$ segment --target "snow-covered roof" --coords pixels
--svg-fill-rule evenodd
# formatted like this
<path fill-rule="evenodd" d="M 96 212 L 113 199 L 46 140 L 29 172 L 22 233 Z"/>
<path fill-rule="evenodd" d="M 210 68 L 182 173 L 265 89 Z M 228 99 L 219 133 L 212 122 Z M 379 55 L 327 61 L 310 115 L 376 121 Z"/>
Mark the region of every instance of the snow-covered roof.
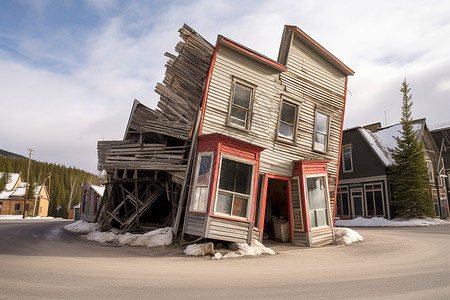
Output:
<path fill-rule="evenodd" d="M 368 143 L 372 148 L 379 158 L 382 163 L 386 166 L 393 166 L 395 163 L 393 158 L 389 149 L 394 149 L 397 145 L 396 138 L 400 137 L 402 128 L 401 123 L 396 125 L 392 126 L 380 129 L 380 130 L 374 133 L 368 130 L 361 128 L 359 130 Z M 425 123 L 422 119 L 413 122 L 413 130 L 418 132 L 418 139 L 419 139 Z"/>
<path fill-rule="evenodd" d="M 10 176 L 7 184 L 6 185 L 5 190 L 7 191 L 11 191 L 14 187 L 19 179 L 20 175 L 19 173 L 9 173 L 9 177 Z M 0 178 L 3 177 L 4 172 L 0 172 Z"/>
<path fill-rule="evenodd" d="M 98 194 L 101 196 L 103 196 L 105 188 L 106 187 L 102 186 L 91 185 L 92 189 Z"/>
<path fill-rule="evenodd" d="M 20 183 L 20 187 L 19 187 L 10 195 L 16 197 L 21 197 L 25 196 L 26 188 L 26 187 L 21 184 Z"/>
<path fill-rule="evenodd" d="M 2 191 L 4 192 L 0 192 L 0 199 L 9 199 L 11 194 L 15 191 Z"/>
<path fill-rule="evenodd" d="M 445 129 L 450 129 L 450 121 L 446 122 L 444 122 L 436 124 L 429 126 L 429 130 L 432 131 L 440 130 Z"/>

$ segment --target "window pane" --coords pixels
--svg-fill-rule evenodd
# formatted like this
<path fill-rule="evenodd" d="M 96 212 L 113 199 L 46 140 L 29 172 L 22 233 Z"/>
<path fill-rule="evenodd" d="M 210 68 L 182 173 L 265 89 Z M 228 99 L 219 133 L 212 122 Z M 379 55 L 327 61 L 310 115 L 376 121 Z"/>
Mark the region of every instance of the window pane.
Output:
<path fill-rule="evenodd" d="M 234 199 L 232 215 L 245 218 L 247 214 L 247 209 L 248 199 L 246 199 L 239 197 L 235 197 Z"/>
<path fill-rule="evenodd" d="M 209 185 L 209 183 L 211 168 L 212 156 L 201 156 L 201 158 L 199 168 L 197 181 L 197 185 Z"/>
<path fill-rule="evenodd" d="M 253 166 L 245 163 L 237 162 L 236 165 L 236 170 L 235 174 L 236 178 L 235 182 L 235 192 L 243 194 L 250 195 L 251 183 Z"/>
<path fill-rule="evenodd" d="M 356 216 L 362 216 L 363 214 L 362 197 L 360 196 L 354 196 L 353 199 L 353 201 L 355 213 Z M 360 194 L 362 193 L 357 193 Z"/>
<path fill-rule="evenodd" d="M 349 207 L 348 202 L 348 194 L 346 193 L 342 193 L 341 196 L 342 201 L 342 205 L 343 215 L 347 216 L 350 215 Z"/>
<path fill-rule="evenodd" d="M 245 127 L 246 123 L 246 119 L 247 111 L 240 109 L 237 108 L 233 106 L 231 108 L 230 123 L 240 126 Z"/>
<path fill-rule="evenodd" d="M 324 177 L 315 177 L 313 178 L 307 178 L 308 201 L 310 210 L 319 209 L 323 209 L 327 207 L 326 203 L 326 199 L 325 192 L 326 192 L 324 182 Z"/>
<path fill-rule="evenodd" d="M 319 133 L 327 134 L 328 130 L 328 116 L 325 115 L 317 112 L 315 128 L 316 132 L 321 132 Z"/>
<path fill-rule="evenodd" d="M 378 215 L 384 215 L 382 199 L 382 192 L 380 191 L 375 191 L 374 194 L 375 199 L 376 213 Z"/>
<path fill-rule="evenodd" d="M 216 212 L 217 212 L 230 215 L 231 214 L 232 202 L 232 195 L 218 192 L 218 194 L 216 206 Z"/>
<path fill-rule="evenodd" d="M 325 151 L 325 142 L 326 138 L 325 135 L 318 133 L 316 133 L 315 136 L 315 142 L 314 147 L 316 150 Z"/>
<path fill-rule="evenodd" d="M 375 214 L 373 199 L 373 192 L 367 192 L 366 194 L 367 208 L 367 212 L 369 216 L 374 216 Z"/>
<path fill-rule="evenodd" d="M 343 149 L 343 155 L 344 171 L 348 171 L 352 170 L 351 152 L 351 149 L 348 147 Z"/>
<path fill-rule="evenodd" d="M 251 93 L 252 89 L 248 88 L 236 83 L 235 86 L 233 103 L 247 109 L 249 109 L 250 105 Z"/>
<path fill-rule="evenodd" d="M 284 101 L 282 105 L 281 120 L 292 125 L 295 123 L 295 119 L 296 107 L 285 102 Z"/>
<path fill-rule="evenodd" d="M 234 191 L 235 179 L 235 174 L 237 162 L 224 158 L 222 160 L 221 171 L 220 176 L 219 189 L 230 191 Z"/>
<path fill-rule="evenodd" d="M 253 166 L 248 164 L 243 163 L 234 161 L 229 159 L 223 158 L 222 161 L 221 172 L 220 176 L 219 189 L 226 190 L 231 192 L 235 192 L 243 194 L 250 195 L 252 174 Z"/>
<path fill-rule="evenodd" d="M 288 125 L 283 123 L 280 123 L 279 130 L 279 134 L 280 136 L 292 139 L 293 135 L 293 126 Z"/>

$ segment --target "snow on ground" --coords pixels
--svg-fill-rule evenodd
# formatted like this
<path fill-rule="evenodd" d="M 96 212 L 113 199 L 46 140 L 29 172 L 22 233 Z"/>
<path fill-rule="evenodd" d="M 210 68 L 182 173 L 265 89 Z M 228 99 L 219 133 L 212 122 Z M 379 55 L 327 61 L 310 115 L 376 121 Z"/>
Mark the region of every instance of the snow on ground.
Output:
<path fill-rule="evenodd" d="M 357 242 L 364 241 L 364 236 L 363 238 L 360 234 L 353 230 L 348 228 L 335 228 L 335 231 L 336 243 L 340 245 L 349 245 Z"/>
<path fill-rule="evenodd" d="M 83 234 L 87 234 L 96 230 L 96 224 L 94 223 L 90 223 L 80 220 L 79 221 L 64 226 L 65 229 L 72 232 Z"/>
<path fill-rule="evenodd" d="M 22 220 L 23 218 L 23 216 L 21 215 L 0 215 L 0 220 Z M 28 216 L 24 219 L 27 220 L 43 220 L 56 219 L 53 217 L 28 217 Z M 60 219 L 62 218 L 57 218 Z"/>
<path fill-rule="evenodd" d="M 189 245 L 184 251 L 185 255 L 192 256 L 202 256 L 208 254 L 214 254 L 212 259 L 216 259 L 233 258 L 247 256 L 258 256 L 264 254 L 275 255 L 276 253 L 271 249 L 265 246 L 257 240 L 253 240 L 251 246 L 246 243 L 241 243 L 237 244 L 239 250 L 233 251 L 224 251 L 220 249 L 214 251 L 212 243 L 202 244 L 197 244 Z"/>
<path fill-rule="evenodd" d="M 446 225 L 450 225 L 450 220 L 444 220 L 435 218 L 413 219 L 403 219 L 397 218 L 390 220 L 381 217 L 365 218 L 360 217 L 350 220 L 336 220 L 335 223 L 336 226 L 347 227 L 412 227 L 425 226 Z"/>
<path fill-rule="evenodd" d="M 108 243 L 106 242 L 116 243 L 120 245 L 139 246 L 149 247 L 164 246 L 170 245 L 172 243 L 173 235 L 173 231 L 172 227 L 168 227 L 162 228 L 142 234 L 134 234 L 128 233 L 120 234 L 116 234 L 112 232 L 105 232 L 97 231 L 97 223 L 89 223 L 81 220 L 74 223 L 66 225 L 64 228 L 69 231 L 82 234 L 86 234 L 86 238 L 91 241 L 102 243 Z"/>

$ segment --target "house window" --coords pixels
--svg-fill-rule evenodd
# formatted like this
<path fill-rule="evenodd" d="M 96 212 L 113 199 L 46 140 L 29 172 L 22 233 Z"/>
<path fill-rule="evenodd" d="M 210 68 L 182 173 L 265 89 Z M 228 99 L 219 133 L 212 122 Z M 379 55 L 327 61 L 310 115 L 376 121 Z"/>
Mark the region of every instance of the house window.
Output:
<path fill-rule="evenodd" d="M 210 179 L 211 175 L 211 170 L 213 155 L 209 153 L 200 153 L 198 157 L 197 162 L 196 171 L 194 181 L 194 187 L 191 198 L 190 209 L 192 211 L 202 212 L 206 212 L 208 200 Z"/>
<path fill-rule="evenodd" d="M 431 189 L 431 192 L 434 204 L 434 205 L 435 214 L 438 218 L 440 214 L 439 213 L 439 200 L 438 196 L 437 191 L 433 189 L 432 191 Z"/>
<path fill-rule="evenodd" d="M 16 203 L 14 207 L 14 210 L 19 211 L 22 209 L 19 207 L 21 207 L 20 203 Z"/>
<path fill-rule="evenodd" d="M 343 170 L 344 173 L 351 172 L 353 171 L 352 156 L 352 150 L 351 146 L 344 146 L 342 150 L 342 154 Z"/>
<path fill-rule="evenodd" d="M 250 122 L 250 117 L 252 105 L 252 101 L 254 96 L 254 87 L 242 84 L 239 82 L 234 81 L 233 86 L 232 95 L 232 99 L 230 104 L 230 108 L 228 122 L 231 125 L 243 128 L 248 130 Z"/>
<path fill-rule="evenodd" d="M 348 188 L 346 187 L 338 187 L 336 195 L 337 199 L 337 214 L 340 216 L 350 216 L 350 209 L 348 193 Z"/>
<path fill-rule="evenodd" d="M 329 123 L 330 117 L 322 113 L 316 111 L 315 123 L 314 134 L 314 142 L 313 149 L 317 151 L 326 152 L 328 147 L 329 131 Z"/>
<path fill-rule="evenodd" d="M 254 165 L 234 160 L 234 159 L 223 157 L 221 163 L 220 176 L 216 202 L 215 208 L 215 212 L 219 214 L 242 218 L 249 219 L 250 213 L 253 176 Z"/>
<path fill-rule="evenodd" d="M 82 212 L 85 213 L 87 212 L 88 200 L 88 195 L 86 192 L 83 196 Z"/>
<path fill-rule="evenodd" d="M 298 106 L 290 103 L 284 100 L 282 100 L 280 111 L 280 114 L 278 130 L 278 137 L 285 139 L 292 140 L 290 141 L 295 141 L 296 131 L 296 126 L 298 111 Z"/>
<path fill-rule="evenodd" d="M 310 220 L 311 228 L 321 227 L 330 225 L 328 209 L 328 193 L 326 177 L 324 176 L 320 176 L 316 177 L 306 177 L 307 192 L 309 211 Z"/>
<path fill-rule="evenodd" d="M 381 184 L 375 184 L 373 185 L 366 185 L 365 188 L 365 193 L 367 206 L 367 215 L 370 216 L 384 216 L 383 201 L 383 189 Z"/>
<path fill-rule="evenodd" d="M 432 162 L 430 161 L 426 161 L 428 172 L 429 177 L 429 181 L 432 182 L 434 181 L 434 176 Z"/>

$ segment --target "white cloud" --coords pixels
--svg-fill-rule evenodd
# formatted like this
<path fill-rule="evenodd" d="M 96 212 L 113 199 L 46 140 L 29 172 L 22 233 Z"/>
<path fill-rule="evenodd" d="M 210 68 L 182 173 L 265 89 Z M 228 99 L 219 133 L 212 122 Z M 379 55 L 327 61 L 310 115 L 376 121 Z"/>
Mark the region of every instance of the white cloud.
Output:
<path fill-rule="evenodd" d="M 0 105 L 7 108 L 7 112 L 2 111 L 2 124 L 9 124 L 0 129 L 4 149 L 22 153 L 29 147 L 34 147 L 36 157 L 42 160 L 73 165 L 92 171 L 96 168 L 96 141 L 122 138 L 133 99 L 136 98 L 150 107 L 155 107 L 158 97 L 153 90 L 157 81 L 161 82 L 164 76 L 165 52 L 172 52 L 179 39 L 177 29 L 186 23 L 214 44 L 217 34 L 222 34 L 276 60 L 283 24 L 297 25 L 356 72 L 349 80 L 345 127 L 384 121 L 385 110 L 390 124 L 398 122 L 400 118 L 401 95 L 399 91 L 402 80 L 406 78 L 410 82 L 414 102 L 413 117 L 426 117 L 431 124 L 447 121 L 450 95 L 450 58 L 448 58 L 450 29 L 450 5 L 444 1 L 321 1 L 214 1 L 166 2 L 159 4 L 136 1 L 127 2 L 86 0 L 87 5 L 102 18 L 96 27 L 75 32 L 63 27 L 57 29 L 46 38 L 27 36 L 25 32 L 15 37 L 0 31 L 0 38 L 5 37 L 15 43 L 7 46 L 13 48 L 24 57 L 7 55 L 4 44 L 0 44 L 0 74 L 2 81 L 0 92 Z M 35 4 L 40 12 L 46 9 L 48 1 Z M 43 64 L 49 61 L 54 62 L 50 67 Z"/>

